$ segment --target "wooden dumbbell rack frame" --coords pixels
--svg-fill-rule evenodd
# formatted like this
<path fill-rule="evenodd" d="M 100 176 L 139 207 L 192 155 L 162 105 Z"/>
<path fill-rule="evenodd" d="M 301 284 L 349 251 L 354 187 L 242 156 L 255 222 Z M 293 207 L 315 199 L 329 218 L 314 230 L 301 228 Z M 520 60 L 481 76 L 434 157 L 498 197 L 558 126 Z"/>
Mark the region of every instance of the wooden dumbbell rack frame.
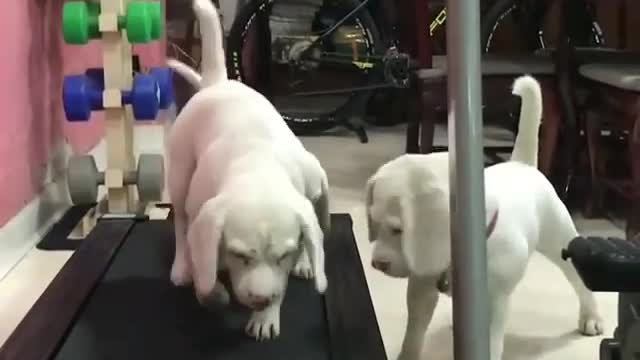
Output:
<path fill-rule="evenodd" d="M 118 30 L 118 17 L 125 14 L 127 4 L 130 0 L 101 0 L 101 12 L 99 16 L 99 27 L 102 34 L 103 62 L 105 85 L 105 89 L 103 93 L 103 102 L 105 110 L 105 124 L 107 156 L 107 167 L 105 171 L 105 186 L 108 192 L 107 199 L 108 213 L 114 215 L 135 213 L 136 202 L 134 189 L 130 186 L 124 186 L 123 181 L 125 172 L 133 170 L 135 166 L 135 159 L 133 149 L 133 132 L 134 120 L 131 106 L 122 104 L 121 89 L 131 89 L 133 81 L 132 72 L 132 45 L 127 41 L 126 30 Z"/>
<path fill-rule="evenodd" d="M 106 153 L 107 163 L 104 172 L 105 186 L 107 190 L 106 201 L 99 200 L 98 205 L 89 211 L 78 224 L 70 236 L 74 238 L 85 238 L 93 228 L 100 217 L 119 218 L 129 218 L 148 211 L 147 204 L 139 204 L 134 186 L 124 184 L 124 173 L 135 170 L 136 164 L 134 150 L 134 117 L 131 105 L 123 104 L 121 93 L 123 89 L 131 89 L 133 84 L 132 44 L 128 41 L 126 30 L 120 30 L 118 24 L 118 18 L 126 13 L 127 5 L 130 0 L 100 0 L 101 10 L 99 17 L 99 29 L 101 33 L 103 54 L 104 86 L 103 98 L 105 129 Z"/>

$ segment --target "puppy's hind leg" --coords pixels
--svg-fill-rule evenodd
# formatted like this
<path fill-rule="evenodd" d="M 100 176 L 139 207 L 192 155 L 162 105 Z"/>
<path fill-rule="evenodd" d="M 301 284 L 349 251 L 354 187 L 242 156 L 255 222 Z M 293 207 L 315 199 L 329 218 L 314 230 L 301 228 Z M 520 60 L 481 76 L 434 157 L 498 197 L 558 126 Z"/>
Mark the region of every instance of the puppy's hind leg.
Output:
<path fill-rule="evenodd" d="M 181 230 L 185 225 L 186 219 L 179 219 L 174 216 L 174 220 L 176 231 L 175 254 L 170 276 L 172 283 L 176 286 L 186 286 L 191 284 L 193 280 L 192 275 L 192 267 L 190 257 L 190 253 L 188 245 L 186 241 L 186 235 L 179 235 Z"/>
<path fill-rule="evenodd" d="M 171 150 L 171 158 L 169 172 L 167 181 L 173 206 L 173 218 L 175 230 L 175 255 L 171 273 L 171 281 L 177 286 L 183 286 L 188 285 L 192 282 L 191 265 L 191 259 L 187 242 L 187 231 L 188 221 L 185 206 L 185 200 L 187 195 L 188 189 L 195 166 L 195 162 L 185 153 L 184 149 L 178 149 L 174 146 Z"/>
<path fill-rule="evenodd" d="M 589 336 L 593 336 L 602 334 L 604 330 L 603 320 L 599 312 L 597 302 L 594 295 L 584 284 L 571 263 L 563 260 L 561 256 L 562 249 L 565 248 L 575 235 L 575 232 L 565 232 L 564 236 L 560 236 L 553 239 L 548 239 L 549 241 L 539 246 L 538 251 L 558 267 L 560 268 L 576 293 L 580 302 L 578 329 L 584 335 Z"/>
<path fill-rule="evenodd" d="M 496 293 L 490 293 L 490 360 L 502 360 L 504 345 L 504 340 L 506 328 L 507 317 L 510 305 L 510 297 L 511 293 L 508 291 L 499 291 Z"/>
<path fill-rule="evenodd" d="M 516 234 L 510 234 L 509 238 L 505 236 L 493 240 L 488 246 L 487 272 L 488 282 L 490 326 L 490 360 L 503 360 L 504 341 L 511 296 L 518 283 L 522 280 L 529 260 L 529 253 L 526 239 Z"/>
<path fill-rule="evenodd" d="M 173 164 L 168 177 L 170 195 L 173 205 L 173 218 L 175 230 L 175 255 L 171 273 L 171 280 L 175 286 L 184 286 L 188 285 L 192 282 L 191 265 L 191 258 L 187 241 L 187 234 L 188 220 L 185 208 L 185 200 L 193 168 L 183 164 L 179 164 L 179 161 L 172 161 Z"/>
<path fill-rule="evenodd" d="M 312 201 L 318 222 L 323 232 L 325 240 L 329 236 L 331 224 L 330 223 L 329 200 L 328 185 L 326 177 L 323 172 L 322 177 L 321 191 L 318 197 Z M 307 249 L 304 247 L 292 271 L 292 275 L 305 279 L 311 279 L 315 276 Z"/>

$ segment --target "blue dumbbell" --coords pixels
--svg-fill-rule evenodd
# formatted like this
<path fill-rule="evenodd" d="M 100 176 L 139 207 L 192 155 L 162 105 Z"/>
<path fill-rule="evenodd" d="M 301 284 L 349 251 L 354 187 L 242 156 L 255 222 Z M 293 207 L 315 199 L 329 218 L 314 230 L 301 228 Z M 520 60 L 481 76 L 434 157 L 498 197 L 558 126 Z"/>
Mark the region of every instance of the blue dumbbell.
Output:
<path fill-rule="evenodd" d="M 149 75 L 155 78 L 157 82 L 160 89 L 160 109 L 168 109 L 170 105 L 174 102 L 173 72 L 172 68 L 161 67 L 163 68 L 153 68 L 149 71 Z"/>
<path fill-rule="evenodd" d="M 103 102 L 103 86 L 95 75 L 95 73 L 88 75 L 75 75 L 65 77 L 63 87 L 63 100 L 65 113 L 69 121 L 85 121 L 89 119 L 92 111 L 97 111 L 104 110 Z M 160 100 L 160 90 L 157 82 L 155 78 L 149 75 L 136 75 L 134 79 L 132 91 L 122 91 L 122 104 L 132 104 L 135 119 L 141 120 L 151 120 L 155 119 L 159 110 Z"/>
<path fill-rule="evenodd" d="M 100 68 L 90 68 L 85 71 L 85 75 L 91 79 L 100 89 L 104 89 L 104 69 Z"/>
<path fill-rule="evenodd" d="M 151 68 L 148 75 L 149 75 L 155 78 L 160 89 L 160 109 L 166 109 L 173 103 L 175 98 L 173 84 L 173 72 L 172 68 L 162 67 Z M 100 88 L 104 88 L 104 70 L 101 68 L 90 68 L 85 71 L 85 75 L 86 75 L 98 84 Z"/>

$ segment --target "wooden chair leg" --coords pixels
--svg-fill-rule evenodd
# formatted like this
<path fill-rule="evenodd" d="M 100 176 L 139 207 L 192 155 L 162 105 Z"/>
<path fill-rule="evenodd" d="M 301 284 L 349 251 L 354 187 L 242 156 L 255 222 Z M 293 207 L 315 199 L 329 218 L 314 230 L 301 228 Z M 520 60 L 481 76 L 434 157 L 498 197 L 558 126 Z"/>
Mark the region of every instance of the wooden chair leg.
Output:
<path fill-rule="evenodd" d="M 435 103 L 430 91 L 428 92 L 421 83 L 418 88 L 420 93 L 418 106 L 420 126 L 420 152 L 423 154 L 431 153 L 433 150 L 434 141 L 435 123 L 437 115 L 435 109 Z"/>
<path fill-rule="evenodd" d="M 627 239 L 636 239 L 640 232 L 640 156 L 637 155 L 640 154 L 640 113 L 636 113 L 633 124 L 633 128 L 629 138 L 629 158 L 631 170 L 632 185 L 631 190 L 630 204 L 627 216 L 626 233 Z"/>
<path fill-rule="evenodd" d="M 545 86 L 543 90 L 543 121 L 541 126 L 542 130 L 542 134 L 540 143 L 539 162 L 539 170 L 548 178 L 550 178 L 553 167 L 553 160 L 556 154 L 561 115 L 558 103 L 557 95 L 552 86 Z"/>
<path fill-rule="evenodd" d="M 420 153 L 420 120 L 421 113 L 418 109 L 421 102 L 418 96 L 420 90 L 412 88 L 408 91 L 407 95 L 411 96 L 408 102 L 409 110 L 408 108 L 407 115 L 406 144 L 406 153 Z"/>
<path fill-rule="evenodd" d="M 574 92 L 572 80 L 568 74 L 563 72 L 559 74 L 556 83 L 558 107 L 562 114 L 562 119 L 557 143 L 561 145 L 554 155 L 554 160 L 559 162 L 553 169 L 553 183 L 561 199 L 566 203 L 569 199 L 569 195 L 573 182 L 578 150 L 578 132 L 576 112 L 574 98 Z"/>
<path fill-rule="evenodd" d="M 598 115 L 591 111 L 587 111 L 585 115 L 585 132 L 587 143 L 587 151 L 589 160 L 590 182 L 590 192 L 587 196 L 584 208 L 584 216 L 587 218 L 594 218 L 600 216 L 603 210 L 603 189 L 600 174 L 601 160 L 599 156 L 602 150 L 601 138 L 601 127 Z"/>

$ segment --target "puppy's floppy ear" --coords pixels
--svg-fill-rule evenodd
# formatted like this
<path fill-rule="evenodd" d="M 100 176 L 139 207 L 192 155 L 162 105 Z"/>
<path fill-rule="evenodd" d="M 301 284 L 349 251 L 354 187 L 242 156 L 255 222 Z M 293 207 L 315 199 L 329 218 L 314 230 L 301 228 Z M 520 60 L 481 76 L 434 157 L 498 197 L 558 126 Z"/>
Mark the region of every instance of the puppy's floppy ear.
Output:
<path fill-rule="evenodd" d="M 219 246 L 222 240 L 226 209 L 224 198 L 220 196 L 208 200 L 203 206 L 198 214 L 189 227 L 187 236 L 193 268 L 194 284 L 196 294 L 201 301 L 212 293 L 217 280 L 219 250 Z"/>
<path fill-rule="evenodd" d="M 416 193 L 409 193 L 399 199 L 401 216 L 403 224 L 403 231 L 401 241 L 402 252 L 409 268 L 412 273 L 419 276 L 436 274 L 442 271 L 448 266 L 450 250 L 449 205 L 447 192 L 438 187 L 430 189 L 423 189 Z"/>
<path fill-rule="evenodd" d="M 365 208 L 367 220 L 367 225 L 369 237 L 369 242 L 374 242 L 377 238 L 377 227 L 373 223 L 371 215 L 371 207 L 373 204 L 373 194 L 375 183 L 377 179 L 375 174 L 369 178 L 365 186 Z"/>
<path fill-rule="evenodd" d="M 310 201 L 305 198 L 300 201 L 297 209 L 297 215 L 301 230 L 301 237 L 302 243 L 306 250 L 309 256 L 313 270 L 316 288 L 319 293 L 324 293 L 327 286 L 327 280 L 325 272 L 325 258 L 323 245 L 324 239 L 324 235 Z"/>

